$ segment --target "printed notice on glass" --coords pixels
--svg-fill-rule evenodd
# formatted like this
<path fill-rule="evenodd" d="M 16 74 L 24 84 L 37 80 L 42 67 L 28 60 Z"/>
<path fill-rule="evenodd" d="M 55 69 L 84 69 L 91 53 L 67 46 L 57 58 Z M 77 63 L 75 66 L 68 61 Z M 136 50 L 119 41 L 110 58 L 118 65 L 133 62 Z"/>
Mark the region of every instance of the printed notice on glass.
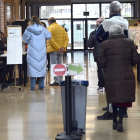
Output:
<path fill-rule="evenodd" d="M 21 37 L 21 27 L 8 27 L 8 38 L 14 38 Z"/>

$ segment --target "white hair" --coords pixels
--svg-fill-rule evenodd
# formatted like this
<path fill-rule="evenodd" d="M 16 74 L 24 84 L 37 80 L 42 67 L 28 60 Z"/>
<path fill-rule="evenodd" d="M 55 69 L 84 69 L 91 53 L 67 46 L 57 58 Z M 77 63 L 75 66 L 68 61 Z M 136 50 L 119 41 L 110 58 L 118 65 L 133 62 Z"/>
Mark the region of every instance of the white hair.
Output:
<path fill-rule="evenodd" d="M 123 34 L 123 28 L 120 26 L 116 24 L 112 25 L 111 25 L 109 29 L 109 34 L 112 35 L 118 35 Z"/>
<path fill-rule="evenodd" d="M 121 5 L 119 1 L 113 1 L 110 5 L 110 13 L 118 13 L 121 8 Z"/>

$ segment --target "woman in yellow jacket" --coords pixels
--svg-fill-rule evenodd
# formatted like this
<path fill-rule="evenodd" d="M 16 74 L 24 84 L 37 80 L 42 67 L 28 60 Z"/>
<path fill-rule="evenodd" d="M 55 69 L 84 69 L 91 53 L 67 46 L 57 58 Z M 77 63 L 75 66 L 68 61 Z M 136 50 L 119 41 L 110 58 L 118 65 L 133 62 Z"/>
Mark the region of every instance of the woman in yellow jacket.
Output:
<path fill-rule="evenodd" d="M 66 51 L 66 48 L 68 44 L 69 40 L 68 36 L 64 28 L 58 24 L 56 23 L 56 19 L 53 17 L 52 17 L 48 19 L 48 25 L 49 23 L 48 31 L 50 31 L 52 35 L 51 40 L 47 41 L 47 53 L 50 53 L 50 58 L 51 64 L 61 64 L 63 61 L 63 52 Z M 49 85 L 51 86 L 59 86 L 59 84 L 62 80 L 63 77 L 61 76 L 57 76 L 59 77 L 54 77 L 54 83 L 52 84 Z"/>

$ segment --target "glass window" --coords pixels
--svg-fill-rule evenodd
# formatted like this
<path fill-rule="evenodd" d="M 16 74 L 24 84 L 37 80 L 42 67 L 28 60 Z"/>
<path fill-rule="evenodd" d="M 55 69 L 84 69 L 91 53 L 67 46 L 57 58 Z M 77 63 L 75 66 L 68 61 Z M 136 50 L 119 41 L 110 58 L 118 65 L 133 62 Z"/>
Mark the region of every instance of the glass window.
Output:
<path fill-rule="evenodd" d="M 122 8 L 121 13 L 122 16 L 127 18 L 128 17 L 134 18 L 134 4 L 132 3 L 121 3 L 121 10 Z M 103 12 L 100 14 L 106 18 L 109 18 L 109 5 L 111 4 L 107 3 L 103 3 L 102 5 L 101 3 L 101 11 Z"/>
<path fill-rule="evenodd" d="M 71 18 L 71 6 L 69 5 L 64 5 L 62 6 L 41 6 L 40 11 L 40 13 L 39 14 L 41 19 L 46 18 L 55 17 L 56 19 L 63 18 L 63 19 L 66 18 Z"/>
<path fill-rule="evenodd" d="M 7 15 L 6 16 L 7 20 L 11 20 L 11 5 L 7 5 L 6 9 L 7 7 L 7 12 L 6 10 L 7 14 L 6 12 Z"/>
<path fill-rule="evenodd" d="M 21 6 L 19 4 L 19 19 L 21 19 Z"/>
<path fill-rule="evenodd" d="M 133 3 L 121 3 L 121 10 L 122 8 L 121 13 L 122 16 L 127 18 L 128 17 L 134 17 L 134 7 Z M 101 5 L 101 15 L 105 17 L 105 18 L 109 18 L 109 13 L 110 15 L 109 10 L 109 5 L 111 4 L 107 3 L 106 4 L 104 3 L 102 4 Z"/>
<path fill-rule="evenodd" d="M 89 16 L 86 17 L 88 18 L 98 18 L 100 14 L 99 13 L 99 4 L 87 4 L 87 11 L 89 12 Z"/>
<path fill-rule="evenodd" d="M 29 19 L 31 19 L 31 6 L 29 6 Z"/>
<path fill-rule="evenodd" d="M 109 13 L 110 10 L 109 9 L 110 4 L 108 3 L 104 3 L 102 4 L 101 5 L 101 16 L 104 16 L 105 18 L 109 18 L 110 11 Z"/>
<path fill-rule="evenodd" d="M 25 7 L 25 20 L 26 18 L 26 5 Z"/>
<path fill-rule="evenodd" d="M 88 30 L 88 39 L 90 34 L 90 33 L 96 29 L 96 20 L 88 20 L 87 28 Z"/>
<path fill-rule="evenodd" d="M 134 12 L 134 7 L 133 3 L 121 3 L 121 9 L 122 7 L 121 14 L 123 17 L 134 17 L 134 13 L 133 10 Z"/>
<path fill-rule="evenodd" d="M 73 18 L 85 18 L 85 16 L 83 16 L 83 12 L 87 9 L 85 9 L 85 4 L 73 4 Z"/>

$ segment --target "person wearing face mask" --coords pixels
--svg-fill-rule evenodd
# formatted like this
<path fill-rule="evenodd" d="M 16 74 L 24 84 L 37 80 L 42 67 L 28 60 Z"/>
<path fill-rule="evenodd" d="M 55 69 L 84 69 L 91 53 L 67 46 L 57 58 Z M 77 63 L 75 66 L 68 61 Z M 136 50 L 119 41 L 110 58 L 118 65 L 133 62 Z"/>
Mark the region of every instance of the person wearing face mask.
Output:
<path fill-rule="evenodd" d="M 99 55 L 99 54 L 101 47 L 101 43 L 100 43 L 96 40 L 95 36 L 97 29 L 104 20 L 104 18 L 102 15 L 98 20 L 97 18 L 96 25 L 96 29 L 90 33 L 89 40 L 88 39 L 87 45 L 89 48 L 93 48 L 94 46 L 93 53 L 94 61 L 97 63 Z M 103 92 L 104 82 L 104 80 L 102 70 L 100 67 L 99 68 L 97 64 L 97 68 L 98 82 L 98 88 L 97 89 L 99 92 Z"/>

